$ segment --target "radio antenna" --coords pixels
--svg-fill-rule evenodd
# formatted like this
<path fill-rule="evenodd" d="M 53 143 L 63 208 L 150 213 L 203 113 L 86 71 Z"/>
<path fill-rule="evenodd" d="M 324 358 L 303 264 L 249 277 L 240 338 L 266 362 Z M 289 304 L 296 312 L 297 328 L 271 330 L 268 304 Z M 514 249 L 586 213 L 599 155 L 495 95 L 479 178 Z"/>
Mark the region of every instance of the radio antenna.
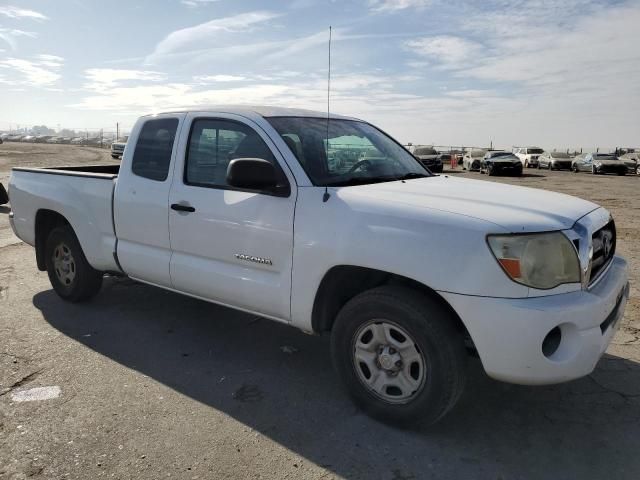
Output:
<path fill-rule="evenodd" d="M 331 46 L 332 28 L 330 25 L 329 28 L 328 58 L 327 91 L 327 110 L 326 133 L 326 156 L 328 161 L 329 149 L 329 134 L 330 112 L 330 97 L 331 75 Z M 323 203 L 326 203 L 330 197 L 327 186 L 325 190 L 323 197 Z"/>
<path fill-rule="evenodd" d="M 330 98 L 331 76 L 331 48 L 332 32 L 332 28 L 333 27 L 329 26 L 329 33 L 328 56 L 328 69 L 327 82 L 328 80 L 327 89 L 327 149 L 328 147 L 329 130 L 330 108 Z"/>

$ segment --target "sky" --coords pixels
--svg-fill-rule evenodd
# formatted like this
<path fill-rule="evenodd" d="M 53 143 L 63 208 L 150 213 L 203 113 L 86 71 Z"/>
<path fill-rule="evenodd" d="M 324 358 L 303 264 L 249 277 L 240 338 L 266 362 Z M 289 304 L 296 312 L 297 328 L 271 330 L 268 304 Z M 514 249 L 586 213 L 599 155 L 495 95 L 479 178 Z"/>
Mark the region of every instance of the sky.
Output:
<path fill-rule="evenodd" d="M 123 129 L 131 127 L 138 115 L 183 106 L 226 104 L 262 104 L 327 110 L 328 27 L 332 26 L 331 112 L 359 117 L 374 123 L 404 143 L 476 146 L 536 145 L 549 148 L 640 146 L 640 0 L 483 0 L 290 0 L 286 1 L 200 0 L 75 1 L 71 0 L 0 0 L 0 130 L 19 124 L 114 130 L 117 121 Z"/>

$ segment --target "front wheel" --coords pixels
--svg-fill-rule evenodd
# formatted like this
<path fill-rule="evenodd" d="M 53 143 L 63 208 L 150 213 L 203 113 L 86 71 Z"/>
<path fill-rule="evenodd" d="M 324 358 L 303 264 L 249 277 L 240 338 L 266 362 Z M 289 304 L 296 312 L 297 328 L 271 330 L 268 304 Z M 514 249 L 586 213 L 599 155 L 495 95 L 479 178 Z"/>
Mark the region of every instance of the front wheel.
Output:
<path fill-rule="evenodd" d="M 87 300 L 98 293 L 102 284 L 103 274 L 93 269 L 86 259 L 79 242 L 71 226 L 64 226 L 53 229 L 47 239 L 45 251 L 47 271 L 51 284 L 58 295 L 65 300 L 76 303 Z"/>
<path fill-rule="evenodd" d="M 466 377 L 466 353 L 462 337 L 449 313 L 438 303 L 420 293 L 401 287 L 384 286 L 364 292 L 348 302 L 339 313 L 332 331 L 331 344 L 333 363 L 340 378 L 356 404 L 373 417 L 382 421 L 400 424 L 433 424 L 453 408 L 462 393 Z"/>

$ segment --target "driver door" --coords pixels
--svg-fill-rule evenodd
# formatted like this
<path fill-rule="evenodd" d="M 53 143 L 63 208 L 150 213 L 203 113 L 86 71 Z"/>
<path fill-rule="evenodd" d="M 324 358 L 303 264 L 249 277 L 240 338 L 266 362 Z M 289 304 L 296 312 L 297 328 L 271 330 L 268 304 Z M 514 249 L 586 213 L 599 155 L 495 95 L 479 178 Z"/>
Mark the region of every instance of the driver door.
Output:
<path fill-rule="evenodd" d="M 292 176 L 271 140 L 257 125 L 242 116 L 227 114 L 189 118 L 191 126 L 182 157 L 178 160 L 169 199 L 169 224 L 172 255 L 170 265 L 171 280 L 175 289 L 216 302 L 284 321 L 290 319 L 290 302 L 294 212 L 297 190 Z M 274 163 L 284 182 L 290 186 L 286 195 L 244 190 L 229 186 L 226 181 L 227 166 L 233 158 L 261 158 Z"/>

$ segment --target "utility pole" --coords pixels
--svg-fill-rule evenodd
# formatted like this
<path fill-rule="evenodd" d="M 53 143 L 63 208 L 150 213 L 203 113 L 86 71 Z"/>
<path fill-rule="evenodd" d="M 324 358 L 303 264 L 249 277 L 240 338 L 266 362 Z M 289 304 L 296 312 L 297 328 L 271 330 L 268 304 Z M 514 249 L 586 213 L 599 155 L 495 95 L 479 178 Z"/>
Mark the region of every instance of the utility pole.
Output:
<path fill-rule="evenodd" d="M 119 135 L 119 124 L 117 121 L 116 126 L 116 137 L 115 141 L 119 141 L 118 140 L 120 136 Z"/>

